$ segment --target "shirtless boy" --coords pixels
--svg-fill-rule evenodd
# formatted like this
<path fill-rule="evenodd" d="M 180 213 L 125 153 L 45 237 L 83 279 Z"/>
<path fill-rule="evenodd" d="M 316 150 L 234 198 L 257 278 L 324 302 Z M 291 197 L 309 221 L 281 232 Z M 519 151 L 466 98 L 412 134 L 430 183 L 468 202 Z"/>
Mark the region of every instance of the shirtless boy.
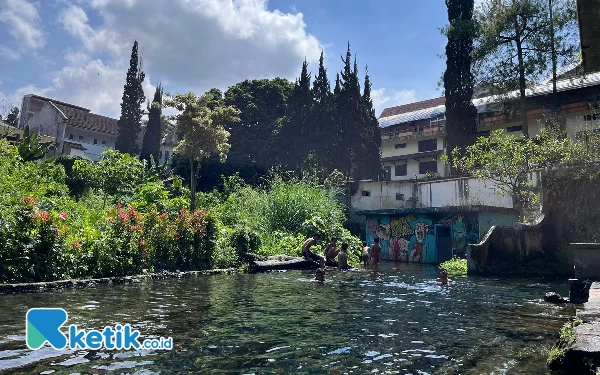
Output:
<path fill-rule="evenodd" d="M 370 248 L 368 247 L 366 242 L 363 242 L 363 247 L 362 251 L 361 260 L 363 261 L 364 267 L 365 268 L 367 268 L 368 265 Z"/>
<path fill-rule="evenodd" d="M 341 269 L 346 269 L 351 268 L 348 266 L 347 255 L 348 243 L 343 243 L 341 247 L 341 251 L 338 255 L 338 267 L 341 271 Z"/>
<path fill-rule="evenodd" d="M 324 258 L 310 251 L 311 247 L 316 244 L 320 237 L 320 233 L 316 233 L 312 236 L 305 240 L 302 247 L 302 254 L 305 259 L 319 262 L 321 268 L 324 268 Z"/>
<path fill-rule="evenodd" d="M 332 238 L 331 242 L 328 244 L 325 250 L 325 261 L 326 265 L 333 266 L 337 266 L 335 259 L 338 255 L 340 251 L 340 250 L 336 249 L 337 244 L 337 240 L 336 238 Z"/>
<path fill-rule="evenodd" d="M 370 264 L 373 269 L 377 270 L 380 262 L 381 256 L 381 248 L 379 244 L 379 238 L 375 238 L 373 246 L 371 248 L 370 260 Z"/>

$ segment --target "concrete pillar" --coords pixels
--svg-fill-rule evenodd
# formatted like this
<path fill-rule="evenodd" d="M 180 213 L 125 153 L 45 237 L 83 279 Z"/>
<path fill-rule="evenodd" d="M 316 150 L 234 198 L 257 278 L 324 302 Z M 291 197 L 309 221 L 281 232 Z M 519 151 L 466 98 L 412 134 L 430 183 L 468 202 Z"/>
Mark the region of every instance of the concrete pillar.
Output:
<path fill-rule="evenodd" d="M 600 279 L 600 243 L 571 243 L 570 246 L 573 252 L 574 260 L 574 270 L 575 278 L 596 278 Z"/>

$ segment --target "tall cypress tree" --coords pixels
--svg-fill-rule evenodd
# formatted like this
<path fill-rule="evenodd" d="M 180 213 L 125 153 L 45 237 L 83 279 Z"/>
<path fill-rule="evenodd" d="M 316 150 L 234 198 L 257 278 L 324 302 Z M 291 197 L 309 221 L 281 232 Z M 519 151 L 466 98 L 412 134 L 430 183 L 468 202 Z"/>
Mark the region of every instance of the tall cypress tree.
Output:
<path fill-rule="evenodd" d="M 339 93 L 336 98 L 337 112 L 337 126 L 338 144 L 335 151 L 335 156 L 339 165 L 337 169 L 341 170 L 350 179 L 362 178 L 358 172 L 359 163 L 362 163 L 361 156 L 365 154 L 362 149 L 363 145 L 361 137 L 361 131 L 363 127 L 363 118 L 362 114 L 360 86 L 358 76 L 356 58 L 352 69 L 352 55 L 350 49 L 349 42 L 345 60 L 343 59 L 345 65 L 341 75 L 341 87 Z"/>
<path fill-rule="evenodd" d="M 476 135 L 477 129 L 477 111 L 472 102 L 473 94 L 472 54 L 475 29 L 473 18 L 474 0 L 446 0 L 448 13 L 449 25 L 444 31 L 448 39 L 446 49 L 446 70 L 443 77 L 445 93 L 447 153 L 452 168 L 452 150 L 457 147 L 462 150 L 472 143 Z"/>
<path fill-rule="evenodd" d="M 153 157 L 154 161 L 158 163 L 159 157 L 161 137 L 162 137 L 162 121 L 161 117 L 162 113 L 162 105 L 163 89 L 160 83 L 156 88 L 156 89 L 152 103 L 148 106 L 149 120 L 144 134 L 141 152 L 140 153 L 140 159 L 149 161 L 151 156 Z"/>
<path fill-rule="evenodd" d="M 300 78 L 296 81 L 295 85 L 288 99 L 288 105 L 280 134 L 279 147 L 279 161 L 289 168 L 298 169 L 303 159 L 307 156 L 310 149 L 311 136 L 307 121 L 312 107 L 311 76 L 308 70 L 308 63 L 305 59 L 302 66 Z"/>
<path fill-rule="evenodd" d="M 141 63 L 138 56 L 138 42 L 135 40 L 132 50 L 129 69 L 127 73 L 121 105 L 121 115 L 118 124 L 118 136 L 114 147 L 119 151 L 124 153 L 135 154 L 140 150 L 137 143 L 141 128 L 141 119 L 143 114 L 142 105 L 145 101 L 145 97 L 142 85 L 145 78 L 145 74 L 141 69 Z"/>
<path fill-rule="evenodd" d="M 364 126 L 362 134 L 364 149 L 363 161 L 359 164 L 361 177 L 371 178 L 376 179 L 381 172 L 382 166 L 380 158 L 381 134 L 379 124 L 375 112 L 371 96 L 371 85 L 370 78 L 368 74 L 368 65 L 365 68 L 365 78 L 364 89 L 362 99 L 362 107 Z"/>

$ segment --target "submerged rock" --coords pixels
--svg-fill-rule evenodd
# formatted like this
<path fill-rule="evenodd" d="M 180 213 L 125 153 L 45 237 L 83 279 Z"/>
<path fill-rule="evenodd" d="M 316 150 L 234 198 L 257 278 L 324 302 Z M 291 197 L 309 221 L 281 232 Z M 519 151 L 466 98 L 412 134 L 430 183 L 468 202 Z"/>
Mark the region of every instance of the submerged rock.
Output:
<path fill-rule="evenodd" d="M 544 299 L 546 302 L 559 304 L 562 303 L 567 303 L 570 301 L 569 300 L 564 298 L 557 293 L 553 292 L 549 292 L 545 294 Z"/>

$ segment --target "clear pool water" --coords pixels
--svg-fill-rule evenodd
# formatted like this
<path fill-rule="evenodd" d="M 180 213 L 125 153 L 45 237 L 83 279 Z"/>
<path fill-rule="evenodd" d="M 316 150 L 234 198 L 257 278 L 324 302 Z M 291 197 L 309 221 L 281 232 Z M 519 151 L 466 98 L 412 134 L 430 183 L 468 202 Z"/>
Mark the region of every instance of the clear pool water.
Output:
<path fill-rule="evenodd" d="M 307 270 L 255 275 L 222 275 L 149 282 L 130 285 L 106 286 L 41 293 L 0 296 L 0 372 L 16 374 L 244 374 L 545 374 L 545 350 L 552 345 L 562 324 L 574 315 L 574 307 L 549 305 L 541 298 L 546 291 L 568 292 L 565 280 L 508 279 L 473 277 L 459 278 L 449 287 L 438 286 L 435 281 L 436 267 L 423 265 L 387 263 L 376 276 L 363 271 L 328 272 L 325 284 L 312 282 L 313 274 Z M 77 324 L 84 328 L 100 328 L 118 323 L 132 323 L 145 338 L 153 336 L 173 336 L 175 347 L 171 352 L 145 351 L 56 351 L 48 347 L 33 352 L 25 347 L 25 313 L 31 307 L 63 307 L 69 312 L 69 324 Z"/>

